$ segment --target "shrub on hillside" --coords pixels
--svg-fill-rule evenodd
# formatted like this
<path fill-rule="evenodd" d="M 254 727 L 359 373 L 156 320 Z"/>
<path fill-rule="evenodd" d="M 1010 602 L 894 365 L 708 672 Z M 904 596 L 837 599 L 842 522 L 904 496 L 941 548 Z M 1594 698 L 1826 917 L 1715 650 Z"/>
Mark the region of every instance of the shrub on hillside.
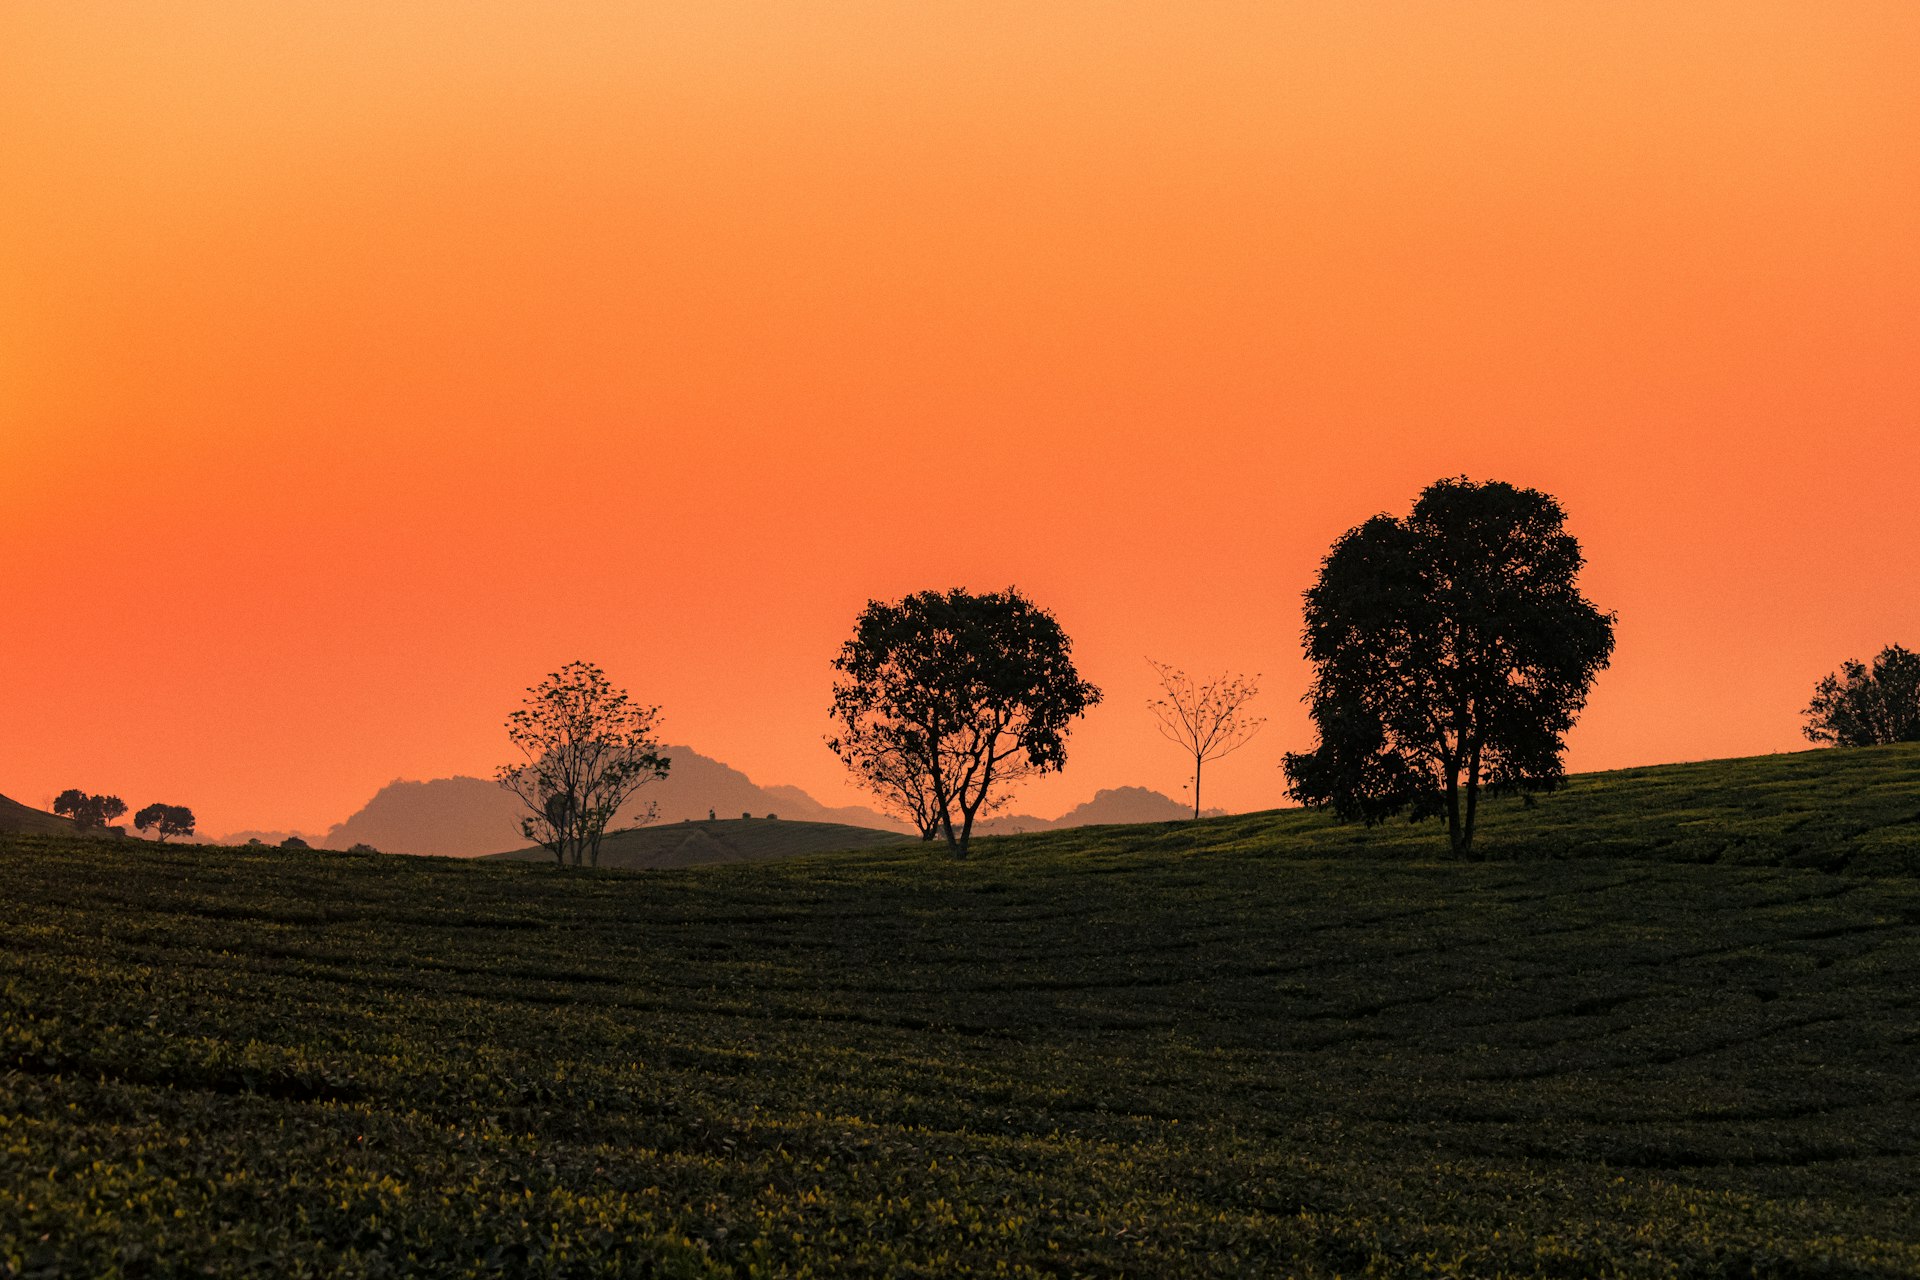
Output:
<path fill-rule="evenodd" d="M 1839 673 L 1823 677 L 1803 714 L 1808 718 L 1803 733 L 1813 742 L 1846 747 L 1869 746 L 1920 741 L 1920 656 L 1895 644 L 1880 651 L 1870 666 L 1858 661 L 1845 661 Z"/>
<path fill-rule="evenodd" d="M 105 827 L 127 812 L 127 806 L 119 797 L 108 795 L 92 795 L 70 787 L 58 795 L 53 803 L 52 812 L 58 816 L 67 817 L 82 831 Z"/>

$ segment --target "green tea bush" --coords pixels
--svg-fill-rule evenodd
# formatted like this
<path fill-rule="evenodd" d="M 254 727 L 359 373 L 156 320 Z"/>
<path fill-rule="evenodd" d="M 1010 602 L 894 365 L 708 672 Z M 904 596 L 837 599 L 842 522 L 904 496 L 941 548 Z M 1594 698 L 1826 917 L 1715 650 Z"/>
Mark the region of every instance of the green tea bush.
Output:
<path fill-rule="evenodd" d="M 700 871 L 641 874 L 356 854 L 0 839 L 0 1276 L 1405 1276 L 1886 1277 L 1920 1275 L 1920 1102 L 1911 1067 L 1920 1032 L 1920 884 L 1871 850 L 1906 848 L 1898 830 L 1866 825 L 1805 867 L 1780 851 L 1830 849 L 1847 823 L 1901 808 L 1875 784 L 1847 794 L 1846 770 L 1884 767 L 1872 752 L 1578 780 L 1570 793 L 1488 819 L 1488 862 L 1445 862 L 1400 831 L 1349 830 L 1297 813 L 981 841 L 964 864 L 916 845 Z"/>

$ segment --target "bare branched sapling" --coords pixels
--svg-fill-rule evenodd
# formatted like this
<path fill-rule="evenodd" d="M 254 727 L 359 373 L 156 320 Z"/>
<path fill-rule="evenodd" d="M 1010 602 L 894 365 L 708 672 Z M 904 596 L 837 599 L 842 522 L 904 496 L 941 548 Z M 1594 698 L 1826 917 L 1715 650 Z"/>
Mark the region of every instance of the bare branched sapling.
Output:
<path fill-rule="evenodd" d="M 1162 695 L 1148 702 L 1163 736 L 1189 754 L 1194 762 L 1192 787 L 1195 819 L 1201 815 L 1201 776 L 1204 763 L 1226 756 L 1246 744 L 1266 721 L 1248 714 L 1247 705 L 1258 693 L 1258 672 L 1251 676 L 1225 673 L 1204 683 L 1196 682 L 1183 671 L 1149 658 L 1162 688 Z"/>

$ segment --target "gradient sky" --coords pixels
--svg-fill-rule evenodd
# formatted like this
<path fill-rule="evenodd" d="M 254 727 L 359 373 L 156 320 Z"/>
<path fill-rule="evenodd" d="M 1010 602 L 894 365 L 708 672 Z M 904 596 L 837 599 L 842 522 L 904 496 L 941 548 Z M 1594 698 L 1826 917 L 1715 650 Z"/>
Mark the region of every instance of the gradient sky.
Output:
<path fill-rule="evenodd" d="M 484 772 L 505 757 L 502 721 L 527 683 L 579 656 L 665 709 L 666 736 L 831 802 L 854 798 L 822 742 L 831 657 L 865 600 L 931 586 L 1019 587 L 1055 610 L 1108 701 L 1079 728 L 1066 775 L 1028 788 L 1019 808 L 1056 814 L 1105 785 L 1146 784 L 1180 795 L 1182 762 L 1153 732 L 1145 657 L 1264 673 L 1267 731 L 1215 771 L 1211 799 L 1239 810 L 1281 801 L 1280 754 L 1308 745 L 1298 599 L 1334 536 L 1446 474 L 1505 479 L 1558 494 L 1589 555 L 1588 595 L 1619 614 L 1619 649 L 1571 743 L 1575 769 L 1793 749 L 1811 684 L 1845 658 L 1920 639 L 1920 4 L 1892 3 L 1133 4 L 933 3 L 20 3 L 0 8 L 0 792 L 40 805 L 66 785 L 194 805 L 207 829 L 325 827 L 393 778 Z"/>

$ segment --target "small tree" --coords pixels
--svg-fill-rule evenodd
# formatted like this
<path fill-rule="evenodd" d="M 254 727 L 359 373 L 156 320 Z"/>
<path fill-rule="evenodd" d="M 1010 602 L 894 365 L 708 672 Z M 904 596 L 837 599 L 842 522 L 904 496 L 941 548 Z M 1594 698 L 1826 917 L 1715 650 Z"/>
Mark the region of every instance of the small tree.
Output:
<path fill-rule="evenodd" d="M 529 689 L 521 707 L 507 721 L 508 736 L 524 760 L 499 768 L 495 780 L 521 800 L 527 811 L 520 824 L 523 835 L 552 853 L 558 865 L 597 865 L 601 840 L 609 823 L 642 785 L 666 777 L 670 764 L 653 735 L 660 708 L 635 705 L 625 691 L 615 688 L 597 665 L 576 661 L 549 675 L 542 683 Z M 651 803 L 637 821 L 651 821 L 658 811 Z"/>
<path fill-rule="evenodd" d="M 1184 750 L 1193 760 L 1192 787 L 1195 819 L 1201 815 L 1201 777 L 1203 764 L 1232 753 L 1251 740 L 1265 721 L 1248 713 L 1247 704 L 1258 694 L 1257 677 L 1226 673 L 1200 684 L 1169 664 L 1146 659 L 1157 674 L 1163 693 L 1147 703 L 1163 736 Z"/>
<path fill-rule="evenodd" d="M 976 818 L 1007 799 L 1007 786 L 1022 778 L 1063 769 L 1070 724 L 1101 699 L 1099 690 L 1081 679 L 1071 660 L 1071 643 L 1052 615 L 1011 589 L 987 594 L 923 591 L 895 603 L 870 601 L 833 664 L 840 676 L 834 687 L 833 717 L 840 727 L 827 743 L 878 797 L 911 815 L 930 814 L 951 850 L 965 857 Z"/>
<path fill-rule="evenodd" d="M 295 836 L 289 836 L 282 841 L 279 847 L 284 849 L 295 850 L 307 850 L 311 848 L 310 844 L 302 838 Z"/>
<path fill-rule="evenodd" d="M 157 840 L 163 844 L 170 837 L 190 837 L 195 833 L 196 820 L 192 810 L 184 806 L 155 803 L 144 807 L 134 815 L 133 822 L 136 829 L 143 832 L 152 830 Z"/>
<path fill-rule="evenodd" d="M 1613 649 L 1612 618 L 1582 597 L 1575 583 L 1584 558 L 1556 500 L 1538 491 L 1463 479 L 1440 481 L 1423 492 L 1407 520 L 1380 515 L 1340 537 L 1325 559 L 1317 582 L 1306 594 L 1306 649 L 1316 672 L 1307 698 L 1321 739 L 1314 751 L 1285 757 L 1290 793 L 1304 805 L 1331 805 L 1342 817 L 1376 822 L 1398 812 L 1447 815 L 1450 845 L 1457 854 L 1470 850 L 1482 784 L 1526 791 L 1552 789 L 1563 777 L 1564 739 Z"/>
<path fill-rule="evenodd" d="M 1803 730 L 1810 741 L 1837 746 L 1854 747 L 1920 741 L 1920 656 L 1897 645 L 1882 649 L 1869 666 L 1858 661 L 1845 661 L 1839 673 L 1825 676 L 1816 687 L 1811 703 L 1803 712 L 1808 721 Z"/>
<path fill-rule="evenodd" d="M 54 801 L 52 812 L 70 819 L 80 831 L 87 831 L 107 826 L 127 812 L 127 805 L 116 796 L 88 794 L 71 788 L 59 794 Z"/>

